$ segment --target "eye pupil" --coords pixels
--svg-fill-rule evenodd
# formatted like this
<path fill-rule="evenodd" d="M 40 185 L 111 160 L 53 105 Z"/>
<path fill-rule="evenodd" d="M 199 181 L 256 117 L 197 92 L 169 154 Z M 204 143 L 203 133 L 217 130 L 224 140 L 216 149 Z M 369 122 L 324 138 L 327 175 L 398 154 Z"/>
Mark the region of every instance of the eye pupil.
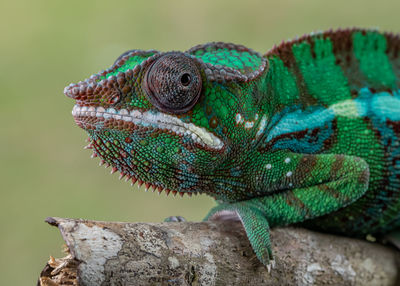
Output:
<path fill-rule="evenodd" d="M 181 82 L 183 86 L 188 86 L 190 84 L 191 80 L 191 76 L 187 73 L 186 73 L 182 75 L 181 78 Z"/>

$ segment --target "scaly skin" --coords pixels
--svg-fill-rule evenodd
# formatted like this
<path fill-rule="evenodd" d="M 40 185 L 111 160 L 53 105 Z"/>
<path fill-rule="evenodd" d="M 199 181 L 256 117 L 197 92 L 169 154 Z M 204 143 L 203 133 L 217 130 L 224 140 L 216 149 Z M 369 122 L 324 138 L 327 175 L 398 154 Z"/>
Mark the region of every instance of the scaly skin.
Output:
<path fill-rule="evenodd" d="M 273 257 L 270 245 L 269 227 L 298 223 L 310 228 L 358 237 L 383 234 L 400 226 L 400 37 L 373 31 L 345 30 L 310 35 L 280 45 L 263 56 L 242 46 L 222 43 L 212 43 L 195 47 L 185 52 L 162 53 L 154 51 L 130 51 L 121 56 L 111 68 L 77 84 L 72 84 L 65 89 L 65 94 L 77 101 L 73 113 L 76 123 L 89 133 L 94 154 L 132 181 L 161 191 L 185 194 L 207 193 L 218 200 L 218 206 L 212 209 L 206 219 L 241 219 L 256 255 L 267 266 Z"/>

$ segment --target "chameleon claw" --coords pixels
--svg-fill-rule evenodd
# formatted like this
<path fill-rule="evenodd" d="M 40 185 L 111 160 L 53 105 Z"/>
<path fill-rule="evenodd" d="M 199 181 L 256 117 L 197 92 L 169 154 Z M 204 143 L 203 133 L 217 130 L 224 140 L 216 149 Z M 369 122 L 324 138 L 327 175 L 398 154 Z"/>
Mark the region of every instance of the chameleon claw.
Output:
<path fill-rule="evenodd" d="M 167 218 L 163 221 L 166 222 L 184 222 L 187 220 L 184 217 L 180 216 L 171 216 Z"/>
<path fill-rule="evenodd" d="M 275 268 L 275 260 L 270 260 L 268 264 L 266 265 L 268 273 L 269 273 L 272 271 L 270 270 Z"/>

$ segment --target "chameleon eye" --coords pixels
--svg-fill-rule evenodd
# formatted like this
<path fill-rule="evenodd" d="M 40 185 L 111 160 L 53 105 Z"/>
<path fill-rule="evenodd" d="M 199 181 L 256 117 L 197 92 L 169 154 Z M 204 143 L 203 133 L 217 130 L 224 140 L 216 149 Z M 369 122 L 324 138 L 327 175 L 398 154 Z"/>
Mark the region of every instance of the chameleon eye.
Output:
<path fill-rule="evenodd" d="M 160 57 L 148 68 L 145 74 L 143 82 L 143 88 L 147 94 L 150 101 L 155 107 L 164 112 L 178 114 L 186 112 L 192 108 L 196 103 L 201 93 L 202 85 L 201 75 L 199 69 L 194 60 L 182 53 L 171 53 Z"/>

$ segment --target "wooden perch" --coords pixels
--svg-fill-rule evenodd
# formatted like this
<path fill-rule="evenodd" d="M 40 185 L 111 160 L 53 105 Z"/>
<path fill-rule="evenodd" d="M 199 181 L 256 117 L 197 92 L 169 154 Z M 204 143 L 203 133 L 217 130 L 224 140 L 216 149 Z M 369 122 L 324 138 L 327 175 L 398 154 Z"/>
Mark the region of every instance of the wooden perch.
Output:
<path fill-rule="evenodd" d="M 68 248 L 68 256 L 60 259 L 51 258 L 41 274 L 38 285 L 52 286 L 57 285 L 311 285 L 400 285 L 399 252 L 392 248 L 375 243 L 320 233 L 298 228 L 277 228 L 271 231 L 271 236 L 275 258 L 275 266 L 270 271 L 258 262 L 251 248 L 240 222 L 133 223 L 105 222 L 57 218 L 47 218 L 46 222 L 59 228 Z"/>

